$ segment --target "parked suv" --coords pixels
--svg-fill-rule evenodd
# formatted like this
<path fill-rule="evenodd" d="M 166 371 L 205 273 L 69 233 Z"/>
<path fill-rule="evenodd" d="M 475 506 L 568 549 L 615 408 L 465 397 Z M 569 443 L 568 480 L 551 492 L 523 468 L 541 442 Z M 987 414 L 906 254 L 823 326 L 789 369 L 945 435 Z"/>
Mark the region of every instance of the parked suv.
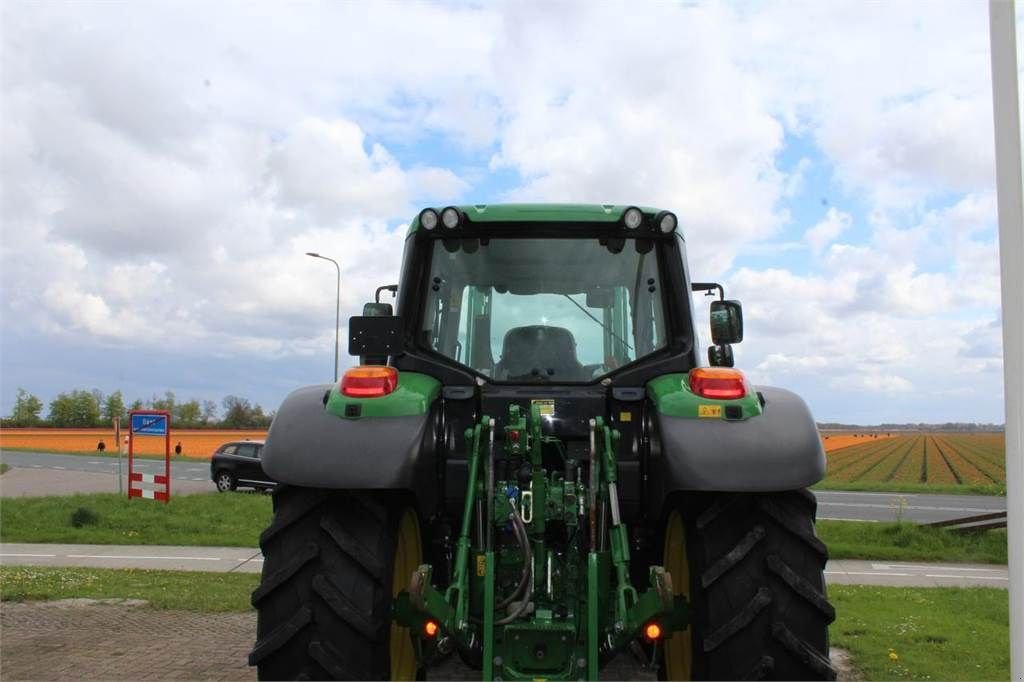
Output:
<path fill-rule="evenodd" d="M 221 445 L 213 455 L 211 461 L 211 477 L 219 492 L 234 491 L 238 486 L 258 489 L 271 489 L 277 484 L 266 475 L 262 467 L 261 458 L 264 442 L 253 440 L 231 442 Z"/>

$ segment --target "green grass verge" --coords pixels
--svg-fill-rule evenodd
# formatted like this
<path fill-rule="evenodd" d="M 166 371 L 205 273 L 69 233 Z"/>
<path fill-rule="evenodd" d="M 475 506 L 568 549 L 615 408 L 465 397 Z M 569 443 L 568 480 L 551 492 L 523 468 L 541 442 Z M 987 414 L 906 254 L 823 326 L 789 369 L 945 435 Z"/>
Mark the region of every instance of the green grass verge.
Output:
<path fill-rule="evenodd" d="M 27 567 L 0 566 L 0 600 L 47 600 L 73 598 L 108 598 L 143 599 L 156 608 L 175 609 L 206 612 L 242 612 L 250 610 L 250 594 L 259 582 L 259 575 L 250 573 L 217 573 L 122 569 Z"/>
<path fill-rule="evenodd" d="M 0 540 L 7 542 L 33 542 L 99 544 L 154 544 L 257 547 L 259 534 L 269 525 L 272 513 L 270 496 L 256 493 L 194 494 L 174 497 L 172 488 L 172 500 L 166 504 L 152 500 L 132 499 L 113 493 L 42 497 L 6 498 L 0 501 Z"/>
<path fill-rule="evenodd" d="M 944 529 L 921 526 L 911 523 L 880 523 L 837 521 L 818 521 L 817 534 L 828 545 L 830 559 L 875 559 L 909 561 L 964 562 L 1007 564 L 1007 536 L 1004 530 L 992 530 L 980 533 L 961 534 Z"/>
<path fill-rule="evenodd" d="M 7 542 L 40 542 L 94 544 L 146 544 L 256 547 L 259 535 L 269 524 L 273 512 L 269 495 L 247 493 L 201 494 L 173 497 L 168 505 L 148 500 L 132 499 L 110 493 L 28 498 L 6 498 L 0 501 L 0 540 Z M 963 534 L 911 524 L 821 521 L 817 525 L 819 537 L 828 545 L 831 558 L 993 563 L 1005 564 L 1007 560 L 1006 532 L 990 531 L 978 534 Z"/>
<path fill-rule="evenodd" d="M 830 629 L 830 645 L 848 650 L 858 671 L 868 680 L 1009 680 L 1009 662 L 1008 591 L 1003 589 L 983 588 L 909 588 L 837 585 L 829 587 L 829 596 L 837 611 L 837 618 Z"/>
<path fill-rule="evenodd" d="M 0 463 L 0 475 L 7 472 L 10 468 L 9 464 L 4 463 Z"/>
<path fill-rule="evenodd" d="M 946 484 L 877 482 L 857 481 L 853 482 L 839 481 L 831 481 L 825 479 L 812 487 L 812 490 L 825 490 L 871 492 L 882 492 L 924 494 L 988 495 L 999 496 L 1006 496 L 1006 484 L 991 484 L 987 485 L 973 484 Z"/>

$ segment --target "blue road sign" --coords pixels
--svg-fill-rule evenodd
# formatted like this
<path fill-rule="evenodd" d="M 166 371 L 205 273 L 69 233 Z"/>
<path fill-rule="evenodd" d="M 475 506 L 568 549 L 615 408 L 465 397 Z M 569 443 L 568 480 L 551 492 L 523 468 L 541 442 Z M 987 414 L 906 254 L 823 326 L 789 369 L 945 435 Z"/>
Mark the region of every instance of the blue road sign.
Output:
<path fill-rule="evenodd" d="M 131 430 L 134 435 L 156 435 L 163 436 L 167 434 L 168 422 L 166 415 L 138 414 L 133 414 L 131 417 Z"/>

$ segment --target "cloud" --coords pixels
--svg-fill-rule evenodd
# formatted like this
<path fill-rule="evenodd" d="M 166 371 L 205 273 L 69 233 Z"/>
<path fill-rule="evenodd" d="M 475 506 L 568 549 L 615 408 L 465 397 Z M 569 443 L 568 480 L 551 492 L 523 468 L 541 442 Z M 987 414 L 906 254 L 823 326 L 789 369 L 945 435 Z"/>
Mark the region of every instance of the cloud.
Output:
<path fill-rule="evenodd" d="M 813 253 L 820 255 L 825 247 L 836 240 L 852 223 L 852 216 L 838 211 L 834 208 L 830 208 L 825 218 L 804 233 L 804 238 L 810 245 Z"/>
<path fill-rule="evenodd" d="M 531 5 L 333 4 L 242 11 L 236 4 L 9 4 L 2 7 L 0 101 L 0 286 L 3 323 L 88 347 L 143 348 L 219 359 L 228 372 L 238 360 L 302 359 L 332 350 L 334 268 L 301 255 L 312 249 L 338 258 L 341 266 L 343 315 L 356 313 L 375 287 L 396 281 L 406 223 L 422 203 L 504 200 L 609 202 L 664 206 L 679 214 L 695 279 L 722 279 L 746 304 L 749 338 L 736 355 L 758 380 L 805 381 L 819 400 L 833 392 L 822 375 L 851 390 L 919 396 L 958 390 L 954 372 L 978 372 L 980 393 L 997 394 L 999 295 L 986 13 L 978 3 L 947 2 L 934 12 L 908 1 L 877 5 L 807 2 L 773 5 L 579 3 L 537 8 Z M 803 194 L 825 186 L 832 206 L 826 213 Z"/>

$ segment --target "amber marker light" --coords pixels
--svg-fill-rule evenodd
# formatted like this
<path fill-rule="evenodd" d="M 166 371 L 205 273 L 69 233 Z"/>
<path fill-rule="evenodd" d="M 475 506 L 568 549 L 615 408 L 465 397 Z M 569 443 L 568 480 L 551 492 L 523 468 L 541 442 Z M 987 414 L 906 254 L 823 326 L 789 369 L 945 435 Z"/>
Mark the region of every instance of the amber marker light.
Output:
<path fill-rule="evenodd" d="M 644 629 L 644 634 L 647 639 L 651 641 L 655 641 L 661 638 L 662 634 L 662 628 L 656 623 L 649 623 Z"/>
<path fill-rule="evenodd" d="M 439 630 L 439 625 L 436 621 L 432 620 L 425 620 L 423 628 L 424 633 L 427 637 L 432 638 L 436 636 Z"/>
<path fill-rule="evenodd" d="M 346 371 L 341 381 L 340 389 L 342 394 L 349 397 L 362 398 L 382 397 L 395 391 L 398 383 L 398 373 L 395 368 L 388 366 L 381 366 L 368 365 L 354 367 Z"/>
<path fill-rule="evenodd" d="M 747 393 L 747 380 L 741 371 L 729 368 L 719 367 L 709 367 L 692 369 L 689 375 L 690 388 L 696 394 L 705 398 L 723 400 L 727 400 L 743 398 Z"/>

